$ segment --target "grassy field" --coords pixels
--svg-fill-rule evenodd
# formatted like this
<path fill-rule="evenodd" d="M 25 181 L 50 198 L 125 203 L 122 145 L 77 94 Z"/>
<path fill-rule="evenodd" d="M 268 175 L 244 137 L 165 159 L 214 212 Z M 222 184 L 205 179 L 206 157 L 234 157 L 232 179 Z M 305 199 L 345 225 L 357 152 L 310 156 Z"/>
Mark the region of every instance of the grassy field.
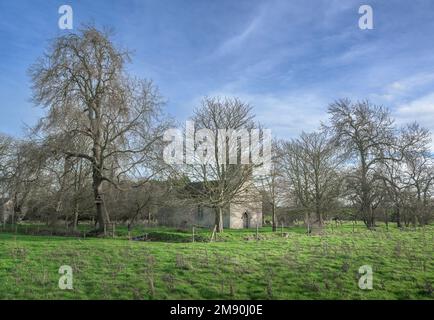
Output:
<path fill-rule="evenodd" d="M 283 237 L 280 231 L 273 234 L 269 228 L 260 229 L 258 241 L 254 231 L 236 230 L 226 231 L 216 242 L 208 243 L 209 231 L 198 231 L 195 243 L 191 243 L 191 233 L 163 228 L 146 230 L 151 241 L 127 241 L 126 230 L 118 229 L 120 235 L 117 239 L 75 238 L 23 235 L 10 233 L 0 233 L 0 299 L 7 299 L 434 299 L 434 225 L 416 230 L 399 230 L 392 226 L 388 231 L 383 225 L 375 231 L 368 231 L 360 223 L 355 229 L 350 225 L 344 225 L 334 229 L 328 228 L 324 236 L 306 236 L 301 226 L 286 229 Z M 374 273 L 374 283 L 372 291 L 358 289 L 358 268 L 363 265 L 371 265 Z M 58 286 L 59 275 L 58 270 L 61 265 L 70 265 L 74 273 L 73 290 L 61 290 Z M 134 234 L 142 234 L 145 230 L 136 230 Z"/>

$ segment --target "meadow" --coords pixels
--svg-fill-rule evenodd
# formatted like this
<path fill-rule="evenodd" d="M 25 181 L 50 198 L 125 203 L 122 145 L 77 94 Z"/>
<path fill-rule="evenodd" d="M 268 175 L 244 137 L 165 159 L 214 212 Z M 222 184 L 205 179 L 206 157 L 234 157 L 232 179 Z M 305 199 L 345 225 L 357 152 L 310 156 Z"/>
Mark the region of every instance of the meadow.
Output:
<path fill-rule="evenodd" d="M 185 231 L 167 228 L 135 228 L 133 236 L 147 234 L 148 241 L 131 241 L 125 228 L 118 228 L 116 238 L 67 237 L 32 235 L 3 231 L 0 235 L 0 299 L 434 299 L 434 225 L 422 228 L 398 230 L 395 226 L 381 226 L 375 231 L 369 231 L 360 223 L 355 226 L 348 224 L 327 227 L 325 234 L 318 236 L 308 236 L 302 227 L 293 226 L 273 233 L 270 228 L 261 228 L 257 234 L 255 230 L 226 230 L 213 242 L 209 242 L 211 234 L 209 230 L 197 230 L 193 243 L 191 230 Z M 373 290 L 361 290 L 358 286 L 359 266 L 371 265 L 373 270 Z M 63 265 L 70 265 L 73 271 L 73 290 L 61 290 L 58 285 L 60 276 L 59 267 Z"/>

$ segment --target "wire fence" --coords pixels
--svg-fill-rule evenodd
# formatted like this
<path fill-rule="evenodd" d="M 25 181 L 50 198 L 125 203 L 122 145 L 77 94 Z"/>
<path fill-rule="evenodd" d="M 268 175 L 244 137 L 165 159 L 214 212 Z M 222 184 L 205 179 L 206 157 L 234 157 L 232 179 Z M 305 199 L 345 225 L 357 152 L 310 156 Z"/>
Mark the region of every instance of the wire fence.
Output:
<path fill-rule="evenodd" d="M 117 222 L 106 223 L 102 229 L 97 231 L 94 221 L 81 222 L 76 228 L 72 227 L 67 223 L 58 223 L 54 225 L 50 225 L 46 223 L 32 223 L 28 222 L 12 223 L 6 223 L 0 224 L 0 233 L 22 235 L 61 237 L 74 237 L 78 238 L 101 237 L 117 239 L 126 239 L 136 241 L 152 241 L 175 242 L 205 242 L 226 241 L 235 236 L 247 240 L 261 240 L 266 238 L 267 231 L 271 227 L 265 228 L 257 226 L 253 228 L 235 230 L 233 229 L 229 232 L 218 233 L 216 227 L 194 225 L 187 227 L 166 227 L 153 224 L 138 224 L 133 226 L 123 223 L 115 223 Z M 275 236 L 287 237 L 290 231 L 289 227 L 279 224 L 274 233 Z"/>

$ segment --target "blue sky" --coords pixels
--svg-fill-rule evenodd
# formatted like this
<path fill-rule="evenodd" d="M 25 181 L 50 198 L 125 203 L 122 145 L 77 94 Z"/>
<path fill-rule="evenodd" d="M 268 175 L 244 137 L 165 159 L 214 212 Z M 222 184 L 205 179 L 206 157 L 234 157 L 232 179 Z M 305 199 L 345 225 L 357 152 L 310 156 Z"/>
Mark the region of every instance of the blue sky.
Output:
<path fill-rule="evenodd" d="M 133 62 L 127 68 L 135 75 L 153 80 L 167 101 L 167 111 L 181 121 L 189 117 L 204 95 L 237 96 L 252 104 L 258 120 L 280 137 L 293 137 L 301 132 L 315 129 L 327 116 L 326 111 L 328 104 L 339 98 L 365 99 L 391 107 L 398 123 L 415 120 L 434 131 L 434 1 L 428 0 L 399 1 L 305 0 L 243 0 L 120 0 L 114 1 L 90 0 L 74 1 L 20 0 L 11 1 L 1 0 L 0 8 L 0 131 L 13 135 L 20 135 L 24 124 L 32 125 L 45 112 L 30 102 L 30 85 L 26 70 L 42 54 L 50 39 L 68 32 L 58 29 L 58 7 L 63 4 L 70 4 L 74 11 L 74 29 L 85 23 L 92 23 L 99 27 L 106 26 L 115 28 L 114 42 L 118 45 L 133 51 Z M 374 14 L 374 30 L 360 30 L 358 26 L 358 9 L 361 4 L 371 4 Z"/>

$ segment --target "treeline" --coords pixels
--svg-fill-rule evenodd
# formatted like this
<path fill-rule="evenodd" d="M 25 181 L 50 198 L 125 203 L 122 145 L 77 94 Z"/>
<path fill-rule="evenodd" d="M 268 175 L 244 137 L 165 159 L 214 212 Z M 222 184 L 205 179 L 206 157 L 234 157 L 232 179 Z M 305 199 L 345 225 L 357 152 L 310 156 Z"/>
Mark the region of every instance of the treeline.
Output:
<path fill-rule="evenodd" d="M 380 216 L 384 222 L 395 221 L 399 227 L 403 225 L 426 225 L 431 221 L 434 207 L 433 196 L 434 166 L 430 132 L 416 123 L 407 124 L 401 127 L 396 126 L 388 108 L 371 104 L 367 101 L 353 103 L 349 100 L 343 99 L 328 106 L 329 121 L 316 132 L 302 134 L 299 138 L 288 141 L 277 141 L 274 146 L 274 168 L 271 178 L 266 179 L 267 198 L 274 208 L 278 203 L 286 202 L 296 210 L 305 212 L 308 223 L 316 223 L 321 226 L 326 214 L 330 218 L 336 217 L 336 212 L 347 212 L 345 219 L 362 220 L 368 228 L 374 228 L 376 221 Z M 341 210 L 348 207 L 352 210 Z"/>
<path fill-rule="evenodd" d="M 432 216 L 434 172 L 430 132 L 415 123 L 397 128 L 388 109 L 365 102 L 338 101 L 328 106 L 329 121 L 313 133 L 302 133 L 300 137 L 289 141 L 273 140 L 271 171 L 251 179 L 255 164 L 235 164 L 216 158 L 212 162 L 200 165 L 167 163 L 163 158 L 163 151 L 168 142 L 164 133 L 175 124 L 164 112 L 164 100 L 151 81 L 135 78 L 127 74 L 125 64 L 130 61 L 129 52 L 117 49 L 107 33 L 86 26 L 79 32 L 56 38 L 46 52 L 29 70 L 35 104 L 46 109 L 46 115 L 20 139 L 0 135 L 0 199 L 12 205 L 11 223 L 24 219 L 44 221 L 51 225 L 64 220 L 75 229 L 80 220 L 94 220 L 97 232 L 113 220 L 131 224 L 144 219 L 151 223 L 154 208 L 168 204 L 177 205 L 187 202 L 215 207 L 215 222 L 217 231 L 223 231 L 223 208 L 233 201 L 248 201 L 253 186 L 261 191 L 271 208 L 273 229 L 277 225 L 276 208 L 291 207 L 304 213 L 306 223 L 322 225 L 330 213 L 345 208 L 351 208 L 355 219 L 362 219 L 368 228 L 373 228 L 380 214 L 399 224 L 428 224 Z M 248 104 L 235 98 L 205 98 L 192 116 L 196 131 L 206 128 L 217 138 L 219 128 L 238 130 L 260 128 Z M 242 146 L 237 143 L 226 148 L 237 148 L 237 154 L 243 154 Z"/>

